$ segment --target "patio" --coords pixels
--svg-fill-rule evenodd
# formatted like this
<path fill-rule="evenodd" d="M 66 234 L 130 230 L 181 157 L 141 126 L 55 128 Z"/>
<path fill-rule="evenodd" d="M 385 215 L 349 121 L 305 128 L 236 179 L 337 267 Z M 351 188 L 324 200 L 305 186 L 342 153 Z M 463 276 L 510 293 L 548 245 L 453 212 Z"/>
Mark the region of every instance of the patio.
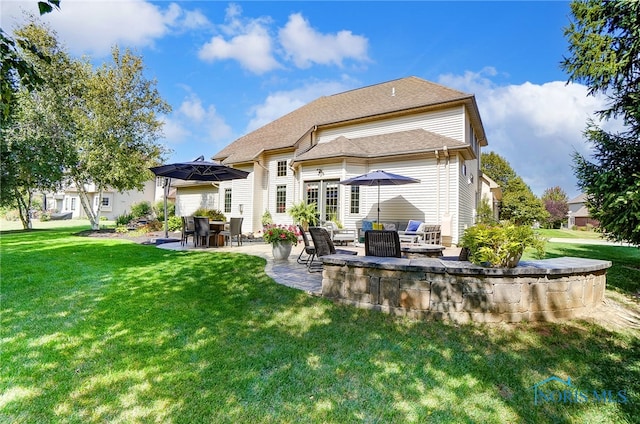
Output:
<path fill-rule="evenodd" d="M 296 258 L 303 247 L 302 242 L 293 247 L 289 260 L 285 261 L 275 261 L 271 252 L 271 245 L 263 242 L 247 242 L 246 239 L 242 246 L 227 246 L 215 248 L 197 248 L 197 250 L 208 252 L 228 252 L 239 253 L 261 257 L 267 260 L 265 272 L 278 283 L 290 287 L 302 290 L 312 295 L 316 295 L 320 296 L 322 293 L 322 273 L 308 273 L 305 266 L 297 263 Z M 166 243 L 158 245 L 159 248 L 173 250 L 196 250 L 192 244 L 181 246 L 180 242 L 174 243 Z M 346 249 L 357 251 L 360 257 L 364 255 L 364 244 L 354 246 L 345 246 Z M 444 256 L 456 256 L 460 253 L 458 248 L 447 248 L 443 251 Z"/>

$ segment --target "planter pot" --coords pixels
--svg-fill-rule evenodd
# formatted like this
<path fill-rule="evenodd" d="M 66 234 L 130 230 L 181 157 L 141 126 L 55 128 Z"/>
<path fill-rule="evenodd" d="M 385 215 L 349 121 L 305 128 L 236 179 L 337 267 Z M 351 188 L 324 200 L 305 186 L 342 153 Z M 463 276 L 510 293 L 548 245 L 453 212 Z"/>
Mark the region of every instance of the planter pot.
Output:
<path fill-rule="evenodd" d="M 292 243 L 282 242 L 272 243 L 272 251 L 274 259 L 279 260 L 287 260 L 291 253 L 292 247 Z"/>
<path fill-rule="evenodd" d="M 523 251 L 512 256 L 507 259 L 507 268 L 512 268 L 517 267 L 518 264 L 521 258 Z"/>

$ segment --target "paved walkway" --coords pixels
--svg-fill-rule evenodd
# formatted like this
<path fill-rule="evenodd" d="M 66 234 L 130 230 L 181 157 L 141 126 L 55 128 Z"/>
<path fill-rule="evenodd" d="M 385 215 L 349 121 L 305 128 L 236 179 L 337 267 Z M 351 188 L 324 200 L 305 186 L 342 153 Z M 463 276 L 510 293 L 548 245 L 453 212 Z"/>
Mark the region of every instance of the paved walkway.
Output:
<path fill-rule="evenodd" d="M 322 282 L 322 272 L 308 272 L 306 266 L 297 263 L 296 259 L 304 245 L 301 243 L 293 247 L 291 254 L 288 260 L 278 261 L 273 259 L 271 251 L 271 245 L 263 242 L 251 242 L 245 241 L 242 246 L 233 246 L 202 248 L 194 248 L 193 243 L 186 246 L 181 246 L 179 242 L 175 243 L 167 243 L 158 245 L 159 248 L 173 250 L 196 250 L 214 253 L 217 252 L 230 252 L 247 254 L 264 258 L 267 262 L 265 272 L 278 283 L 304 291 L 310 294 L 317 295 L 321 294 Z M 340 246 L 339 248 L 357 251 L 359 255 L 364 255 L 364 245 L 357 246 Z M 460 249 L 452 248 L 447 248 L 444 253 L 445 256 L 457 256 Z"/>

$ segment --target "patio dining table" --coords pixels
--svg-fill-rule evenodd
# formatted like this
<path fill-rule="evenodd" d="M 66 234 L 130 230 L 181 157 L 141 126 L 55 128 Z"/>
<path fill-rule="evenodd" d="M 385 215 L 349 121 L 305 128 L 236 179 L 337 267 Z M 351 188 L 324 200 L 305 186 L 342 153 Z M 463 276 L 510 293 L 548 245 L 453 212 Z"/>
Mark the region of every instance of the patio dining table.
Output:
<path fill-rule="evenodd" d="M 215 237 L 209 238 L 209 247 L 220 247 L 220 233 L 225 230 L 225 226 L 229 223 L 222 221 L 216 221 L 210 220 L 209 225 L 211 233 L 215 234 Z M 224 239 L 221 244 L 224 245 Z"/>

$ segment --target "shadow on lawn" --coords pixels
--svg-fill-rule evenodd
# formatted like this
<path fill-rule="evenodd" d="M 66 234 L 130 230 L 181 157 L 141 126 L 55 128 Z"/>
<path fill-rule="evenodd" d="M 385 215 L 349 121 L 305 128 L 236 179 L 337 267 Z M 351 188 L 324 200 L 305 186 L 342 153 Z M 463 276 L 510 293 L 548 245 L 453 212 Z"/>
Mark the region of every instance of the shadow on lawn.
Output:
<path fill-rule="evenodd" d="M 584 421 L 586 417 L 612 422 L 631 421 L 639 415 L 640 345 L 637 333 L 618 333 L 579 320 L 563 324 L 467 325 L 411 322 L 384 314 L 338 305 L 274 283 L 264 272 L 264 259 L 229 253 L 176 252 L 119 242 L 77 240 L 49 242 L 38 235 L 25 251 L 18 248 L 22 238 L 3 243 L 3 263 L 14 258 L 17 265 L 37 255 L 37 262 L 66 259 L 48 278 L 2 282 L 3 384 L 12 395 L 0 417 L 42 421 L 64 420 L 89 422 L 149 420 L 167 422 L 368 422 L 550 422 Z M 630 404 L 534 404 L 533 385 L 551 376 L 570 377 L 581 390 L 629 390 Z"/>

